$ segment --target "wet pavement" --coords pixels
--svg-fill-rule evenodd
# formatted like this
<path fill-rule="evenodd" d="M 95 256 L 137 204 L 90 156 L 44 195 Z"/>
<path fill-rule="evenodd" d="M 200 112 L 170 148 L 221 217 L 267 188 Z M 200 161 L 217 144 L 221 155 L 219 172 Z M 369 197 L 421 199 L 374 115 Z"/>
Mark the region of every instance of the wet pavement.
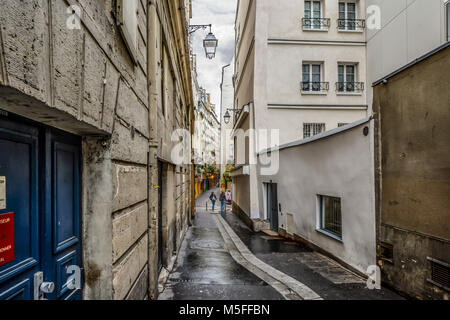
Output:
<path fill-rule="evenodd" d="M 284 299 L 277 291 L 236 262 L 234 260 L 225 248 L 225 244 L 214 219 L 214 214 L 218 214 L 217 206 L 215 213 L 207 212 L 204 207 L 209 194 L 205 193 L 197 199 L 197 204 L 202 204 L 203 208 L 197 207 L 195 219 L 192 226 L 188 231 L 173 270 L 169 277 L 164 290 L 160 295 L 159 300 L 279 300 Z"/>
<path fill-rule="evenodd" d="M 218 214 L 217 205 L 215 213 L 204 209 L 209 195 L 208 191 L 196 200 L 196 217 L 186 236 L 175 265 L 169 277 L 164 290 L 160 295 L 159 300 L 280 300 L 284 298 L 280 293 L 235 261 L 226 249 L 225 244 L 214 218 L 214 214 Z M 230 210 L 221 215 L 242 241 L 257 258 L 286 274 L 298 280 L 319 294 L 323 299 L 340 300 L 364 300 L 403 299 L 398 295 L 388 289 L 370 290 L 366 287 L 365 280 L 347 270 L 336 262 L 312 250 L 301 244 L 278 237 L 272 237 L 262 232 L 256 233 L 251 230 L 238 218 Z"/>
<path fill-rule="evenodd" d="M 383 288 L 380 290 L 371 290 L 367 288 L 365 280 L 350 272 L 334 261 L 310 249 L 302 244 L 277 237 L 271 237 L 262 232 L 256 233 L 247 227 L 237 216 L 230 212 L 225 213 L 227 214 L 222 215 L 238 236 L 256 257 L 282 272 L 292 277 L 306 285 L 320 295 L 323 299 L 330 300 L 394 300 L 403 299 L 401 296 L 387 289 Z"/>

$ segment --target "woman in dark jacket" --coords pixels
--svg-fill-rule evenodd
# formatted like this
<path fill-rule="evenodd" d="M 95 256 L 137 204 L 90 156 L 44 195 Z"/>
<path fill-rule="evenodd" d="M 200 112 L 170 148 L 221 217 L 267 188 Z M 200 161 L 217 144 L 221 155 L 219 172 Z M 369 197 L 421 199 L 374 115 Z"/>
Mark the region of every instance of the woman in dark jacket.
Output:
<path fill-rule="evenodd" d="M 211 192 L 210 196 L 209 197 L 210 201 L 211 199 L 212 205 L 212 211 L 214 211 L 215 205 L 215 203 L 217 199 L 216 194 L 215 196 L 214 192 Z"/>
<path fill-rule="evenodd" d="M 219 199 L 219 200 L 221 204 L 221 212 L 224 212 L 225 210 L 225 205 L 226 197 L 224 192 L 221 192 Z"/>

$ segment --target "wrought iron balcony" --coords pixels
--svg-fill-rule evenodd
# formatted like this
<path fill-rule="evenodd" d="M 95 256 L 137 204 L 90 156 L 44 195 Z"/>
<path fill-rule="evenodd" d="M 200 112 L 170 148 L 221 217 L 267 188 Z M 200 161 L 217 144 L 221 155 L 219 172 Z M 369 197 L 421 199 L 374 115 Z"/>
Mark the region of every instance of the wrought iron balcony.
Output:
<path fill-rule="evenodd" d="M 357 30 L 364 30 L 366 25 L 366 23 L 364 19 L 338 19 L 338 29 L 341 30 L 346 30 L 350 31 Z"/>
<path fill-rule="evenodd" d="M 354 93 L 359 93 L 364 91 L 364 82 L 336 82 L 336 91 L 338 92 L 347 93 L 351 93 L 356 92 Z"/>
<path fill-rule="evenodd" d="M 321 92 L 328 91 L 329 89 L 329 82 L 301 82 L 301 91 L 304 92 Z"/>
<path fill-rule="evenodd" d="M 303 29 L 310 30 L 327 30 L 330 26 L 330 19 L 328 18 L 302 18 L 302 23 Z"/>

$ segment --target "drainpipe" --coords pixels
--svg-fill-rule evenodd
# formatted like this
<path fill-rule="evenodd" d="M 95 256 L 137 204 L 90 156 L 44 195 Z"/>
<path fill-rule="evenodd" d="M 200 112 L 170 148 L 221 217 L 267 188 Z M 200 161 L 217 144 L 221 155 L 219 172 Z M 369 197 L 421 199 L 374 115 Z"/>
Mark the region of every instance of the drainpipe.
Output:
<path fill-rule="evenodd" d="M 149 113 L 149 122 L 150 128 L 149 135 L 150 139 L 148 157 L 148 202 L 149 226 L 148 265 L 149 277 L 148 294 L 150 299 L 156 299 L 158 295 L 158 224 L 157 220 L 158 214 L 157 210 L 159 205 L 158 200 L 158 159 L 157 161 L 158 149 L 157 114 L 158 106 L 158 98 L 160 94 L 157 89 L 158 61 L 157 51 L 159 47 L 157 35 L 155 30 L 159 30 L 159 27 L 155 0 L 148 1 L 147 20 L 147 83 L 149 91 L 148 97 Z"/>
<path fill-rule="evenodd" d="M 224 109 L 223 102 L 223 94 L 224 74 L 225 68 L 229 67 L 232 64 L 228 64 L 222 67 L 222 80 L 220 86 L 221 90 L 220 107 L 220 117 L 219 121 L 220 127 L 220 148 L 219 146 L 220 152 L 220 175 L 222 175 L 222 169 L 227 165 L 223 163 L 224 158 L 224 154 L 223 156 L 224 151 L 222 147 L 224 137 L 223 134 L 222 122 L 223 116 L 223 107 Z M 221 176 L 218 178 L 221 179 Z"/>

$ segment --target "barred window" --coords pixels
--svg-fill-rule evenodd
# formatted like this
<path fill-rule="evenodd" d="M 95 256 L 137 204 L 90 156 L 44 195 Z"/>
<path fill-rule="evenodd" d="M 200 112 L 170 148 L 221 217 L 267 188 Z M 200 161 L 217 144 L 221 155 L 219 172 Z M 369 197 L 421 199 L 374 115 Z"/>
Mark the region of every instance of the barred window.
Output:
<path fill-rule="evenodd" d="M 319 195 L 318 198 L 320 218 L 320 224 L 319 226 L 320 230 L 324 231 L 341 239 L 342 237 L 342 228 L 341 205 L 341 198 Z"/>
<path fill-rule="evenodd" d="M 338 123 L 338 127 L 341 127 L 346 125 L 349 123 Z"/>
<path fill-rule="evenodd" d="M 323 123 L 304 123 L 303 126 L 303 137 L 304 139 L 321 133 L 325 131 L 325 124 Z"/>

